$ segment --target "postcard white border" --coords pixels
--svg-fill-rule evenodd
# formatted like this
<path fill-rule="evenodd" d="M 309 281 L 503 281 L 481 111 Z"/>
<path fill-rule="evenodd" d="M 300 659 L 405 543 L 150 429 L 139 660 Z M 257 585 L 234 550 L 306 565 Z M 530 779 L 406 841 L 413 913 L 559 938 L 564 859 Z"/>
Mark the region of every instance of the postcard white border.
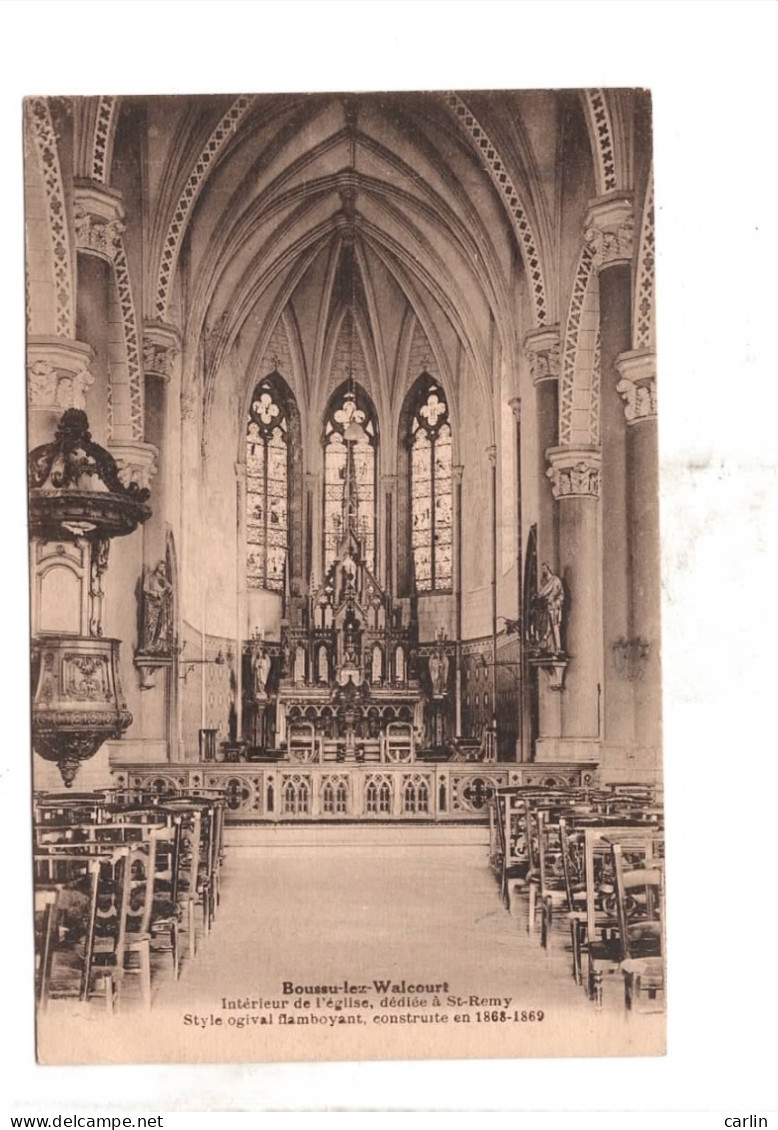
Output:
<path fill-rule="evenodd" d="M 0 1105 L 14 1113 L 57 1111 L 344 1109 L 665 1110 L 775 1110 L 775 958 L 765 950 L 777 937 L 775 901 L 761 897 L 775 881 L 776 740 L 770 707 L 776 696 L 771 645 L 776 633 L 776 308 L 776 40 L 778 5 L 759 2 L 596 3 L 422 0 L 260 3 L 141 0 L 109 3 L 6 0 L 2 11 L 3 291 L 6 432 L 2 446 L 4 501 L 11 495 L 2 551 L 5 642 L 3 652 L 4 747 L 0 755 L 0 819 L 13 829 L 14 845 L 3 861 L 4 1051 Z M 647 86 L 653 90 L 657 197 L 659 369 L 661 416 L 666 774 L 671 842 L 678 828 L 671 870 L 669 1052 L 666 1059 L 204 1067 L 38 1068 L 33 1058 L 27 837 L 28 760 L 24 452 L 21 99 L 24 94 L 171 93 L 259 90 L 580 87 Z M 712 856 L 704 868 L 694 848 L 702 817 L 709 821 Z M 759 929 L 749 956 L 745 903 L 751 897 L 759 904 Z M 754 881 L 760 867 L 771 867 L 763 888 Z M 713 934 L 698 925 L 707 914 Z"/>

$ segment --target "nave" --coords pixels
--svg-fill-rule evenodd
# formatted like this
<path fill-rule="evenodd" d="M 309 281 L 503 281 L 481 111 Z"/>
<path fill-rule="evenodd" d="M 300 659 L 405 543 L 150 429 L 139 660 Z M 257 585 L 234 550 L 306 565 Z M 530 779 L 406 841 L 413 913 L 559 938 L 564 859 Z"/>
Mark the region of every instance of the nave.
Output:
<path fill-rule="evenodd" d="M 628 988 L 641 1006 L 661 1003 L 662 868 L 653 790 L 662 782 L 658 485 L 651 100 L 646 90 L 594 90 L 30 99 L 25 103 L 32 692 L 41 1058 L 93 1061 L 316 1058 L 516 1055 L 659 1051 L 635 1008 L 622 1035 Z M 604 823 L 629 830 L 629 896 L 616 893 L 619 843 L 594 831 Z M 62 984 L 89 1023 L 56 1041 Z M 221 1001 L 278 999 L 293 1003 L 242 1010 Z M 627 798 L 627 814 L 613 798 L 630 783 L 645 793 Z M 355 1017 L 338 1038 L 329 1011 Z"/>
<path fill-rule="evenodd" d="M 557 1054 L 643 1054 L 662 1050 L 663 1000 L 641 999 L 627 1012 L 618 964 L 605 979 L 601 1007 L 574 981 L 568 915 L 558 910 L 543 948 L 540 912 L 528 930 L 528 901 L 514 882 L 510 900 L 502 898 L 499 860 L 484 828 L 312 826 L 228 829 L 213 921 L 197 914 L 193 944 L 182 943 L 178 979 L 167 951 L 152 950 L 150 999 L 145 1001 L 137 978 L 120 973 L 115 1012 L 109 1013 L 99 992 L 86 1002 L 53 999 L 39 1013 L 39 1058 L 44 1062 L 122 1062 L 316 1059 L 320 1057 L 352 1059 Z M 365 990 L 346 1000 L 343 983 Z"/>

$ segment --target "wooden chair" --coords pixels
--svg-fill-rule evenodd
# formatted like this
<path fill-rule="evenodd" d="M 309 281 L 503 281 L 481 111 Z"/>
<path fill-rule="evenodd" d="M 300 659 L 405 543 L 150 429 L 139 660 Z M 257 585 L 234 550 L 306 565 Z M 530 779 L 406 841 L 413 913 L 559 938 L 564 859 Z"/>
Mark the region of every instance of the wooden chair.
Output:
<path fill-rule="evenodd" d="M 170 932 L 174 971 L 177 975 L 178 955 L 176 908 L 163 896 L 163 883 L 167 878 L 168 868 L 173 866 L 178 829 L 172 826 L 158 826 L 151 829 L 150 835 L 131 844 L 129 848 L 128 861 L 129 875 L 125 943 L 125 974 L 137 974 L 140 979 L 143 1004 L 149 1010 L 151 1006 L 151 945 L 154 932 L 158 934 L 166 927 Z"/>
<path fill-rule="evenodd" d="M 180 832 L 176 889 L 176 899 L 188 938 L 188 949 L 190 960 L 195 957 L 197 948 L 196 933 L 196 908 L 198 904 L 204 906 L 204 918 L 207 922 L 207 895 L 201 883 L 202 870 L 201 865 L 202 856 L 201 813 L 199 809 L 180 804 L 167 810 L 180 817 Z"/>
<path fill-rule="evenodd" d="M 496 789 L 494 798 L 496 842 L 497 852 L 493 866 L 499 878 L 501 895 L 504 904 L 511 913 L 515 912 L 518 896 L 530 890 L 530 876 L 537 875 L 537 867 L 533 868 L 531 844 L 527 829 L 527 802 L 533 798 L 551 796 L 551 791 L 531 786 L 508 786 Z M 534 906 L 528 913 L 529 922 L 534 920 Z"/>
<path fill-rule="evenodd" d="M 210 931 L 220 899 L 221 868 L 224 856 L 224 843 L 223 839 L 226 804 L 223 793 L 218 796 L 203 796 L 198 792 L 181 799 L 181 803 L 200 808 L 202 844 L 199 883 L 203 893 L 204 921 L 206 932 Z"/>
<path fill-rule="evenodd" d="M 567 811 L 574 795 L 566 790 L 544 790 L 540 793 L 534 791 L 523 795 L 525 839 L 529 866 L 524 881 L 524 888 L 528 894 L 527 925 L 528 932 L 532 932 L 536 925 L 538 908 L 541 912 L 541 944 L 546 947 L 554 903 L 561 904 L 567 900 L 567 894 L 556 823 L 560 813 Z M 553 849 L 549 840 L 553 826 Z"/>
<path fill-rule="evenodd" d="M 587 908 L 585 868 L 585 840 L 583 831 L 568 827 L 566 818 L 560 818 L 560 845 L 563 872 L 567 896 L 568 909 L 566 918 L 570 928 L 573 963 L 572 970 L 574 979 L 579 986 L 583 984 L 582 965 L 582 950 L 586 934 L 587 920 Z"/>
<path fill-rule="evenodd" d="M 603 825 L 596 827 L 588 827 L 584 830 L 585 846 L 586 906 L 587 912 L 584 948 L 588 964 L 587 993 L 599 1009 L 603 1003 L 603 973 L 618 971 L 622 958 L 616 888 L 613 864 L 612 848 L 615 843 L 621 843 L 623 852 L 628 854 L 631 865 L 645 867 L 661 854 L 661 839 L 657 833 L 649 829 L 638 830 L 634 825 L 622 827 Z"/>
<path fill-rule="evenodd" d="M 500 881 L 501 897 L 506 908 L 513 914 L 518 894 L 526 889 L 531 866 L 526 829 L 526 812 L 521 794 L 514 790 L 497 789 L 497 802 L 503 847 L 500 871 Z"/>
<path fill-rule="evenodd" d="M 107 1010 L 114 1012 L 124 965 L 125 941 L 124 918 L 126 913 L 128 889 L 127 847 L 85 855 L 69 856 L 61 852 L 34 856 L 38 902 L 42 912 L 38 961 L 38 1001 L 45 1010 L 52 998 L 74 997 L 85 1003 L 97 990 L 103 994 Z"/>
<path fill-rule="evenodd" d="M 188 897 L 187 892 L 193 895 L 194 905 L 202 907 L 202 919 L 203 933 L 207 935 L 210 931 L 215 914 L 216 902 L 215 893 L 219 883 L 220 853 L 222 849 L 219 845 L 220 829 L 223 816 L 216 814 L 217 803 L 209 798 L 193 795 L 166 799 L 165 810 L 182 815 L 182 857 L 184 868 L 179 884 L 180 895 Z M 195 873 L 191 876 L 186 865 L 188 857 L 184 847 L 194 839 L 187 835 L 187 827 L 196 817 L 198 845 Z"/>
<path fill-rule="evenodd" d="M 35 977 L 36 1001 L 45 1008 L 48 1002 L 51 965 L 56 938 L 59 890 L 58 886 L 48 886 L 38 885 L 34 893 L 35 949 Z"/>
<path fill-rule="evenodd" d="M 651 860 L 651 866 L 628 868 L 624 861 L 624 844 L 616 842 L 611 846 L 617 899 L 617 911 L 619 924 L 620 968 L 624 978 L 626 1010 L 631 1010 L 643 991 L 647 992 L 649 999 L 654 1000 L 665 986 L 664 935 L 664 896 L 663 867 L 661 861 Z"/>
<path fill-rule="evenodd" d="M 156 857 L 152 915 L 150 927 L 152 944 L 162 942 L 156 948 L 163 948 L 171 953 L 174 977 L 178 980 L 180 973 L 180 932 L 183 907 L 179 897 L 178 889 L 180 870 L 180 850 L 182 826 L 181 815 L 172 816 L 170 827 L 173 836 L 159 844 Z"/>
<path fill-rule="evenodd" d="M 548 948 L 554 914 L 560 909 L 567 912 L 569 922 L 583 920 L 586 902 L 585 884 L 575 864 L 569 845 L 566 818 L 554 812 L 539 809 L 537 813 L 538 857 L 538 892 L 541 910 L 541 944 L 544 949 Z M 575 964 L 576 943 L 574 938 L 573 947 Z"/>

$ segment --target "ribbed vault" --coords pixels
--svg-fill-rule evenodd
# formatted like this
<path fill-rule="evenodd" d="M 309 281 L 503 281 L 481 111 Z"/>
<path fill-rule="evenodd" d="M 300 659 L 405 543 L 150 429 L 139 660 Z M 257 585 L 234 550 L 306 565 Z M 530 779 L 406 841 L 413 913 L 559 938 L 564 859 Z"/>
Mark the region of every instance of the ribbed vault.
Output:
<path fill-rule="evenodd" d="M 347 311 L 354 320 L 381 413 L 390 419 L 398 414 L 407 375 L 398 353 L 404 320 L 411 315 L 426 334 L 441 379 L 454 380 L 464 358 L 487 404 L 491 397 L 491 325 L 507 343 L 516 339 L 515 284 L 523 269 L 520 251 L 505 235 L 508 222 L 502 200 L 491 185 L 469 140 L 440 99 L 321 97 L 283 101 L 257 99 L 208 171 L 208 191 L 193 197 L 178 260 L 177 301 L 184 341 L 209 340 L 202 392 L 206 422 L 227 358 L 237 350 L 247 386 L 252 383 L 279 317 L 292 314 L 298 331 L 302 386 L 294 390 L 302 409 L 321 400 L 331 385 L 329 360 Z M 166 175 L 160 179 L 160 200 L 150 224 L 150 258 L 164 250 L 162 213 L 170 213 L 185 164 L 178 139 Z M 227 104 L 212 108 L 207 122 L 184 114 L 173 132 L 175 140 L 194 130 L 199 138 L 211 138 L 232 109 Z M 190 350 L 184 361 L 184 382 L 200 378 L 196 353 Z"/>

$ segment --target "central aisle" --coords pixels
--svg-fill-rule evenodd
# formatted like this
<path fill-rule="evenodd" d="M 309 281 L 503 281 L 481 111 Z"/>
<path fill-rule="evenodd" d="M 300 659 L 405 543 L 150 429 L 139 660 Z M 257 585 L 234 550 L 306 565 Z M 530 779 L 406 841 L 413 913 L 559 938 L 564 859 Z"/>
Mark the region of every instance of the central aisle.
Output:
<path fill-rule="evenodd" d="M 510 1057 L 544 1055 L 644 1054 L 661 1051 L 663 1018 L 656 1015 L 625 1015 L 620 975 L 606 979 L 604 1010 L 599 1014 L 572 979 L 567 927 L 561 915 L 547 952 L 526 928 L 526 900 L 520 900 L 515 918 L 504 909 L 488 860 L 481 829 L 446 829 L 446 843 L 434 842 L 441 830 L 409 829 L 420 843 L 399 845 L 400 829 L 290 829 L 276 829 L 261 846 L 228 846 L 218 913 L 210 935 L 200 939 L 194 961 L 185 960 L 179 981 L 173 981 L 165 954 L 155 957 L 152 1013 L 142 1012 L 132 980 L 126 978 L 120 1015 L 108 1020 L 93 1004 L 79 1015 L 53 1009 L 40 1026 L 41 1056 L 56 1048 L 53 1062 L 243 1061 L 331 1059 Z M 364 990 L 351 996 L 341 987 L 346 983 Z"/>
<path fill-rule="evenodd" d="M 558 947 L 548 955 L 540 947 L 538 934 L 527 936 L 526 921 L 512 918 L 503 907 L 497 885 L 487 863 L 485 846 L 341 845 L 231 849 L 223 879 L 221 907 L 214 931 L 178 983 L 165 981 L 156 998 L 162 1007 L 183 1006 L 195 998 L 208 1000 L 215 984 L 223 996 L 280 995 L 284 980 L 303 985 L 384 980 L 430 983 L 448 982 L 451 994 L 516 997 L 526 1008 L 579 1005 L 584 994 L 571 981 L 569 956 Z"/>

